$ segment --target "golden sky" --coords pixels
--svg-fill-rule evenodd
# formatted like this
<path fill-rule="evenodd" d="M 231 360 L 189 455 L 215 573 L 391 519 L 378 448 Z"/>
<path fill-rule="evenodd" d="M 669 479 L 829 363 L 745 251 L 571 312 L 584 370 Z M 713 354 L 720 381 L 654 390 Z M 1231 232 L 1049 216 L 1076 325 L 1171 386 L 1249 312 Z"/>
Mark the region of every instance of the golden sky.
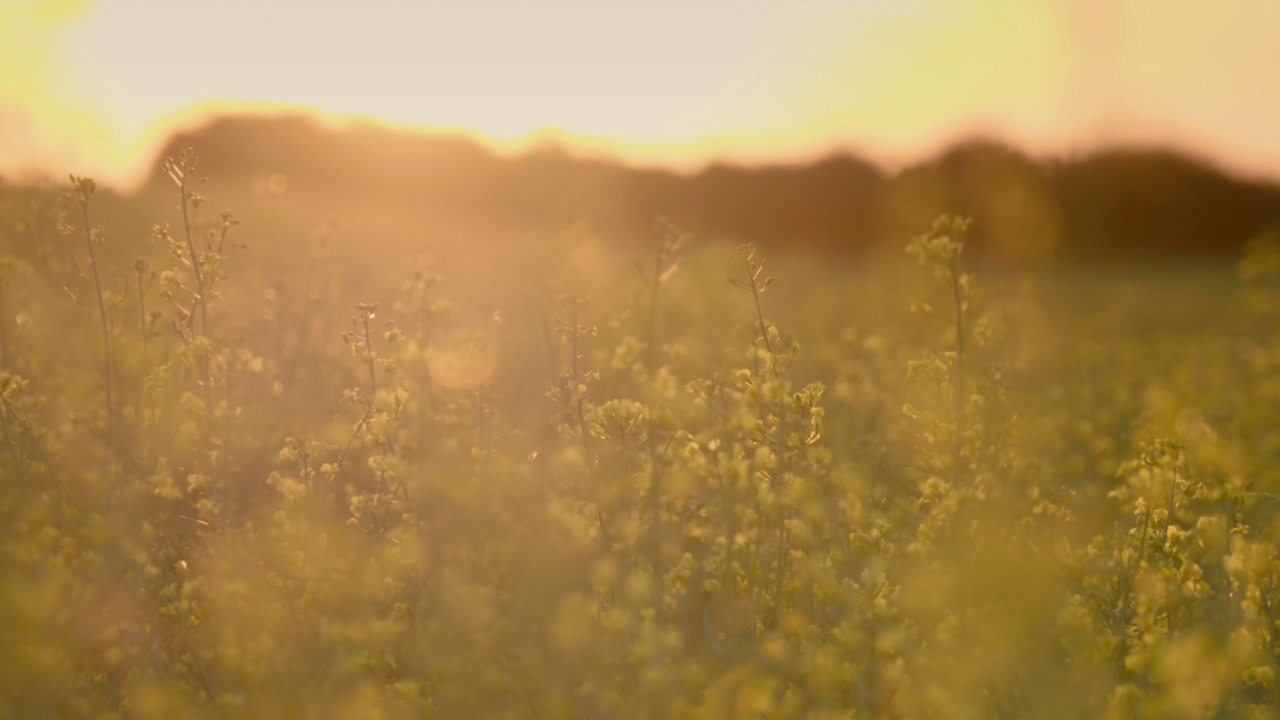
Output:
<path fill-rule="evenodd" d="M 307 0 L 0 0 L 0 175 L 40 169 L 60 176 L 70 171 L 124 183 L 137 178 L 166 129 L 211 111 L 313 108 L 329 115 L 370 117 L 397 125 L 464 130 L 508 147 L 550 134 L 628 160 L 691 167 L 714 157 L 740 161 L 806 159 L 831 148 L 848 148 L 890 164 L 919 158 L 951 140 L 978 134 L 1003 138 L 1033 152 L 1070 153 L 1109 144 L 1175 145 L 1247 173 L 1280 176 L 1280 0 L 707 0 L 454 0 Z"/>

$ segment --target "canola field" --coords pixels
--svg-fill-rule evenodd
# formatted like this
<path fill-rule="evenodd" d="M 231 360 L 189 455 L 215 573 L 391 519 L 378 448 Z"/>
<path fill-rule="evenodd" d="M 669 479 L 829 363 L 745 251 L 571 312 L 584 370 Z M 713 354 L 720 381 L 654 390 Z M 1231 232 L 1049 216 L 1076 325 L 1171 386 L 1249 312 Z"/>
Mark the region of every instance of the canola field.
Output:
<path fill-rule="evenodd" d="M 352 242 L 317 218 L 313 235 L 283 243 L 203 196 L 192 153 L 165 160 L 172 191 L 146 238 L 122 237 L 96 219 L 103 193 L 89 180 L 73 177 L 56 198 L 0 185 L 0 718 L 140 718 L 1271 718 L 1278 712 L 1280 651 L 1280 245 L 1259 237 L 1236 267 L 992 269 L 964 247 L 972 220 L 945 215 L 894 250 L 850 263 L 693 236 L 662 220 L 638 246 L 592 245 L 495 262 L 489 274 L 456 275 L 429 256 Z"/>

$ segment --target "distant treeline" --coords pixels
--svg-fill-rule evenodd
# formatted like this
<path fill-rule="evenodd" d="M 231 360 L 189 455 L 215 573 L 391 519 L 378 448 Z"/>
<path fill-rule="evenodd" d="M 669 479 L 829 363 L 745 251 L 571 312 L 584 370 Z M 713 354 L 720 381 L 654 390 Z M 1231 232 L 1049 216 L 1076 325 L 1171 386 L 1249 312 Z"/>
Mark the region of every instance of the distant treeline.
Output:
<path fill-rule="evenodd" d="M 962 144 L 929 161 L 892 173 L 853 156 L 837 156 L 812 164 L 753 168 L 715 165 L 693 175 L 631 168 L 610 160 L 578 159 L 551 147 L 504 159 L 463 138 L 418 135 L 359 124 L 332 130 L 301 117 L 219 119 L 195 133 L 173 138 L 166 153 L 193 145 L 201 157 L 201 172 L 220 179 L 286 178 L 289 193 L 337 210 L 357 202 L 364 213 L 378 206 L 415 217 L 480 218 L 526 229 L 555 228 L 583 221 L 603 235 L 635 236 L 659 214 L 702 236 L 738 239 L 768 247 L 799 246 L 841 253 L 860 253 L 889 242 L 896 246 L 921 230 L 941 211 L 957 212 L 976 217 L 972 246 L 992 260 L 1039 262 L 1045 260 L 1166 260 L 1234 259 L 1247 239 L 1280 223 L 1280 186 L 1237 179 L 1201 161 L 1168 151 L 1114 150 L 1067 159 L 1039 160 L 1002 145 L 985 141 Z M 157 169 L 152 187 L 169 182 Z"/>

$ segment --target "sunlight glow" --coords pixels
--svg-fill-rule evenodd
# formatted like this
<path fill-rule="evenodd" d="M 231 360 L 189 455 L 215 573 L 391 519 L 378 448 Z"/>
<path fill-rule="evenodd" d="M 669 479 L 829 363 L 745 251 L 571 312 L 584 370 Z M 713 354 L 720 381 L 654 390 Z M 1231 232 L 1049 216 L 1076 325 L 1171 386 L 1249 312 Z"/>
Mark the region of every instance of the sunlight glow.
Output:
<path fill-rule="evenodd" d="M 994 135 L 1038 152 L 1063 153 L 1109 143 L 1176 144 L 1246 171 L 1280 176 L 1280 96 L 1266 87 L 1270 69 L 1280 65 L 1280 7 L 1269 0 L 1243 0 L 1213 6 L 1187 0 L 860 0 L 606 3 L 572 0 L 535 3 L 372 0 L 360 3 L 249 2 L 244 0 L 199 4 L 130 0 L 0 0 L 0 173 L 75 168 L 120 181 L 136 180 L 171 127 L 188 125 L 211 112 L 303 108 L 338 118 L 353 116 L 430 130 L 460 129 L 507 149 L 558 137 L 583 152 L 612 154 L 628 161 L 688 168 L 719 158 L 743 162 L 805 159 L 836 148 L 852 149 L 889 164 L 913 160 L 949 142 L 976 134 Z"/>

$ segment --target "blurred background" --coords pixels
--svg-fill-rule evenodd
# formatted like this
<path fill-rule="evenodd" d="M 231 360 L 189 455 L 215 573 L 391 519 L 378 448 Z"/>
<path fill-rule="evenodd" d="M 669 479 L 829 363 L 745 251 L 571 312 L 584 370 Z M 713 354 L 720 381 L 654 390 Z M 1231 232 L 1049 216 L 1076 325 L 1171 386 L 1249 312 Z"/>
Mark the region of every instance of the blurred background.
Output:
<path fill-rule="evenodd" d="M 1059 260 L 1235 260 L 1244 243 L 1280 218 L 1280 97 L 1270 91 L 1271 69 L 1280 65 L 1280 8 L 1267 0 L 1240 0 L 1221 7 L 1183 1 L 964 0 L 648 3 L 640 6 L 560 0 L 529 5 L 506 3 L 378 2 L 330 4 L 228 2 L 204 6 L 139 1 L 3 0 L 0 8 L 0 174 L 14 185 L 86 174 L 133 198 L 155 189 L 160 158 L 190 144 L 229 205 L 244 213 L 280 202 L 362 233 L 387 234 L 374 217 L 443 246 L 461 239 L 588 233 L 615 240 L 647 232 L 655 214 L 669 215 L 698 235 L 848 253 L 862 253 L 887 241 L 895 248 L 942 210 L 977 216 L 971 252 L 1007 265 Z"/>

